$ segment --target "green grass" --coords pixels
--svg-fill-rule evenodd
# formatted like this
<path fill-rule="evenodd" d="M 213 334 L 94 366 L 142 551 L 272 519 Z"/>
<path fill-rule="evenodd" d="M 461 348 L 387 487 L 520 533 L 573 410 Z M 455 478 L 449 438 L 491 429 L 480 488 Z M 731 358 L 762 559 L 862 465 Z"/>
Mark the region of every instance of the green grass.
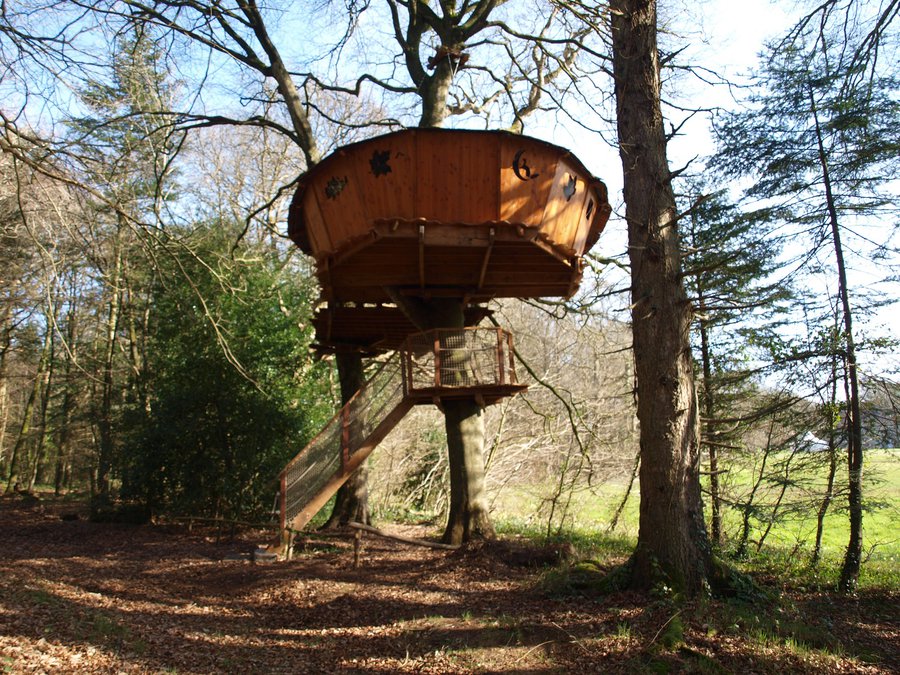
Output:
<path fill-rule="evenodd" d="M 575 491 L 567 505 L 562 498 L 553 510 L 553 522 L 548 526 L 552 506 L 548 499 L 553 493 L 556 486 L 552 484 L 507 487 L 493 499 L 492 509 L 498 520 L 505 522 L 510 527 L 532 531 L 592 532 L 601 523 L 603 530 L 610 523 L 627 487 L 623 481 L 610 481 L 591 488 Z M 637 485 L 635 484 L 614 532 L 626 536 L 637 536 L 638 511 Z"/>
<path fill-rule="evenodd" d="M 869 542 L 876 550 L 890 544 L 900 543 L 892 525 L 900 514 L 900 450 L 871 450 L 866 453 L 863 478 L 863 488 L 866 512 L 864 518 Z M 774 545 L 791 546 L 813 540 L 816 526 L 816 508 L 824 492 L 826 467 L 822 466 L 791 472 L 791 478 L 795 484 L 785 492 L 783 514 L 767 538 Z M 846 497 L 838 493 L 846 484 L 846 467 L 839 465 L 835 481 L 836 494 L 831 504 L 825 522 L 823 545 L 825 549 L 845 547 L 849 534 L 849 527 L 845 513 Z M 755 476 L 754 468 L 746 461 L 731 463 L 726 483 L 728 492 L 735 495 L 746 495 Z M 726 509 L 723 514 L 725 531 L 737 532 L 740 527 L 741 514 L 736 509 Z M 778 484 L 763 486 L 757 494 L 756 501 L 761 504 L 770 504 L 774 502 L 780 489 Z M 774 453 L 769 457 L 769 469 L 787 459 L 787 453 Z M 754 538 L 762 531 L 765 522 L 755 519 L 756 531 Z M 790 512 L 791 505 L 798 505 L 798 510 Z"/>
<path fill-rule="evenodd" d="M 544 496 L 552 493 L 552 485 L 508 486 L 493 499 L 493 517 L 498 534 L 521 536 L 537 540 L 562 539 L 572 542 L 581 558 L 605 560 L 627 556 L 633 548 L 637 537 L 639 496 L 635 485 L 614 533 L 607 532 L 609 522 L 625 491 L 624 483 L 609 482 L 592 489 L 574 492 L 563 519 L 558 517 L 548 526 L 550 510 Z M 825 520 L 820 561 L 816 567 L 811 566 L 816 524 L 816 508 L 824 487 L 823 467 L 810 466 L 794 473 L 797 483 L 786 491 L 783 502 L 785 513 L 774 524 L 758 552 L 755 547 L 767 524 L 764 518 L 751 518 L 749 556 L 738 564 L 741 569 L 787 579 L 795 586 L 814 588 L 835 586 L 849 536 L 846 498 L 842 495 L 835 496 Z M 860 579 L 860 589 L 900 589 L 900 533 L 895 525 L 900 519 L 900 449 L 867 451 L 864 468 L 864 558 Z M 741 526 L 741 514 L 733 508 L 725 508 L 723 515 L 723 527 L 726 537 L 722 553 L 733 553 Z M 729 490 L 735 493 L 748 492 L 752 476 L 751 467 L 734 465 L 729 475 Z M 756 495 L 760 503 L 772 503 L 777 495 L 778 486 L 770 486 Z M 840 489 L 846 482 L 846 468 L 839 464 L 835 489 Z M 785 460 L 786 454 L 770 456 L 770 464 Z"/>

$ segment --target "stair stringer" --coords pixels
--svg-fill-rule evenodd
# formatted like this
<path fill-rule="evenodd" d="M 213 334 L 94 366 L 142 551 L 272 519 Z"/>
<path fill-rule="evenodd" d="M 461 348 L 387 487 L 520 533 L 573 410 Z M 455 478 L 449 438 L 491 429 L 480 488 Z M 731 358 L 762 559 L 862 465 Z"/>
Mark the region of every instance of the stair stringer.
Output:
<path fill-rule="evenodd" d="M 318 512 L 359 467 L 378 445 L 403 418 L 415 404 L 410 398 L 403 398 L 354 451 L 349 458 L 294 517 L 288 519 L 282 509 L 282 529 L 299 530 L 306 526 Z"/>
<path fill-rule="evenodd" d="M 280 475 L 280 523 L 282 531 L 302 529 L 412 407 L 413 401 L 408 397 L 403 374 L 404 364 L 400 354 L 395 352 L 390 358 L 383 362 L 375 372 L 302 450 L 285 466 Z"/>

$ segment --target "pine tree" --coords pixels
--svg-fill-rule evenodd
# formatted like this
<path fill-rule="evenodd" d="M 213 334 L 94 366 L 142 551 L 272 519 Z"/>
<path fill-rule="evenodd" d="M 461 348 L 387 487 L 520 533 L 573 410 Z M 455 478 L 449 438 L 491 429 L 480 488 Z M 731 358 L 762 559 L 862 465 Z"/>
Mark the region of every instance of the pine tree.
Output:
<path fill-rule="evenodd" d="M 147 234 L 138 223 L 159 227 L 166 201 L 173 198 L 174 175 L 173 160 L 182 138 L 164 127 L 164 112 L 173 109 L 175 94 L 160 51 L 149 33 L 139 32 L 116 39 L 107 81 L 91 80 L 77 95 L 88 114 L 68 120 L 70 143 L 82 161 L 83 182 L 94 187 L 96 196 L 88 205 L 95 220 L 92 233 L 94 244 L 90 261 L 103 291 L 103 307 L 96 310 L 100 337 L 93 349 L 98 375 L 94 391 L 97 450 L 93 512 L 108 508 L 112 498 L 110 479 L 115 470 L 118 441 L 116 427 L 123 397 L 143 395 L 136 387 L 142 366 L 138 335 L 147 306 L 140 296 L 138 276 L 150 278 L 152 261 L 141 254 Z"/>
<path fill-rule="evenodd" d="M 873 261 L 883 253 L 873 232 L 855 235 L 893 206 L 893 198 L 883 189 L 898 173 L 900 150 L 900 104 L 890 96 L 898 81 L 888 76 L 859 79 L 853 78 L 854 61 L 839 49 L 843 43 L 839 37 L 832 48 L 828 41 L 816 42 L 809 49 L 798 41 L 783 49 L 771 48 L 755 81 L 755 89 L 741 112 L 724 115 L 716 124 L 721 146 L 716 165 L 728 178 L 752 177 L 747 196 L 760 200 L 774 223 L 788 223 L 807 244 L 807 260 L 829 271 L 828 285 L 835 289 L 835 304 L 840 307 L 842 379 L 847 408 L 849 504 L 851 533 L 840 582 L 841 590 L 850 591 L 856 587 L 862 550 L 862 429 L 855 321 L 859 317 L 861 298 L 850 289 L 851 253 L 859 244 Z"/>
<path fill-rule="evenodd" d="M 299 281 L 290 266 L 269 251 L 251 248 L 232 258 L 231 249 L 240 227 L 225 222 L 193 228 L 190 250 L 160 250 L 161 279 L 151 291 L 154 322 L 148 343 L 145 386 L 151 394 L 148 413 L 135 401 L 127 414 L 128 440 L 123 449 L 125 495 L 142 503 L 149 511 L 237 519 L 263 516 L 272 505 L 272 478 L 310 437 L 329 414 L 324 362 L 314 363 L 308 349 L 313 336 L 309 316 L 313 291 L 311 280 Z"/>
<path fill-rule="evenodd" d="M 723 192 L 698 196 L 700 189 L 692 187 L 689 196 L 691 203 L 685 229 L 688 248 L 684 272 L 688 292 L 693 296 L 695 319 L 692 335 L 699 382 L 698 393 L 701 416 L 701 442 L 706 448 L 708 457 L 711 510 L 711 532 L 713 541 L 721 544 L 722 530 L 719 452 L 736 446 L 747 425 L 733 420 L 752 420 L 753 413 L 746 404 L 756 386 L 755 365 L 750 363 L 750 347 L 773 333 L 781 321 L 778 317 L 790 295 L 788 287 L 776 275 L 780 244 L 768 238 L 764 222 L 741 213 L 737 207 L 726 202 Z"/>

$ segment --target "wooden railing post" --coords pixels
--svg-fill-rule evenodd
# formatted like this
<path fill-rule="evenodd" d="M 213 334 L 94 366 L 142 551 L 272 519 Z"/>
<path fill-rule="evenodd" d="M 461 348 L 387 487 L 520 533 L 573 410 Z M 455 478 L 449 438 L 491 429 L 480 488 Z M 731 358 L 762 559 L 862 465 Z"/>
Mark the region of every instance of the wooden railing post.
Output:
<path fill-rule="evenodd" d="M 440 330 L 434 330 L 434 339 L 433 344 L 435 369 L 434 370 L 434 386 L 439 389 L 442 385 L 441 368 L 440 337 Z"/>
<path fill-rule="evenodd" d="M 412 361 L 410 339 L 411 338 L 407 337 L 400 349 L 401 378 L 403 394 L 404 398 L 408 396 L 412 386 Z"/>
<path fill-rule="evenodd" d="M 497 345 L 497 361 L 499 373 L 499 384 L 501 385 L 505 384 L 505 374 L 503 352 L 503 331 L 497 327 L 496 331 Z"/>
<path fill-rule="evenodd" d="M 280 520 L 280 530 L 283 531 L 287 528 L 286 515 L 286 502 L 287 496 L 286 473 L 283 472 L 280 478 L 280 496 L 279 500 Z"/>

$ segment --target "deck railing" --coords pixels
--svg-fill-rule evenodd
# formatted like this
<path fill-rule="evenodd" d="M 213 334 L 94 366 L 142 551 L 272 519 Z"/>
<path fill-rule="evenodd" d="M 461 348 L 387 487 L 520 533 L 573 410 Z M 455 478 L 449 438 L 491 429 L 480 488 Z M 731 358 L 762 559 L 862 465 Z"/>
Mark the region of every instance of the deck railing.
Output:
<path fill-rule="evenodd" d="M 292 524 L 298 515 L 344 467 L 348 465 L 353 456 L 384 420 L 404 400 L 404 391 L 400 375 L 401 369 L 400 356 L 397 352 L 385 362 L 354 396 L 326 425 L 317 435 L 282 471 L 281 506 L 282 527 Z"/>
<path fill-rule="evenodd" d="M 467 328 L 463 329 L 437 329 L 410 335 L 401 349 L 405 392 L 409 396 L 443 396 L 483 389 L 490 390 L 507 387 L 520 388 L 515 372 L 511 333 L 499 328 Z"/>

